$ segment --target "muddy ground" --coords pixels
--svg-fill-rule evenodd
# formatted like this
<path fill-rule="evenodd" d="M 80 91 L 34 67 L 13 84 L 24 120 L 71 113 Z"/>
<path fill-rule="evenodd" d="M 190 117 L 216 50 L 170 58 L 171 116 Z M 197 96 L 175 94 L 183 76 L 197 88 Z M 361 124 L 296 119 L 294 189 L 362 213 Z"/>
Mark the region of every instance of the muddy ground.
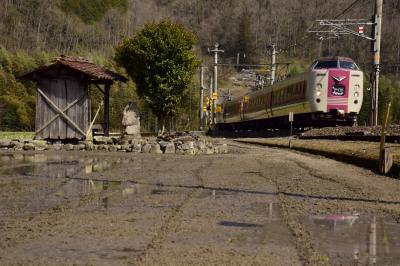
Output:
<path fill-rule="evenodd" d="M 400 181 L 377 175 L 367 170 L 324 158 L 290 151 L 229 142 L 230 154 L 196 156 L 112 153 L 0 153 L 0 265 L 218 265 L 368 265 L 376 261 L 377 265 L 400 265 Z"/>

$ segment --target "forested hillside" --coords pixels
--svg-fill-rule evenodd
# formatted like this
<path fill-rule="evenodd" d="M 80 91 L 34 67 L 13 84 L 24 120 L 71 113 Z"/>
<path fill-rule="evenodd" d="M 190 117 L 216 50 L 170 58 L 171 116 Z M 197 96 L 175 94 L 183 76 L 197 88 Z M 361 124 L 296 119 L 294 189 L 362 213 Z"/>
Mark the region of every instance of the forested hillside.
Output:
<path fill-rule="evenodd" d="M 1 129 L 33 129 L 32 111 L 34 107 L 34 94 L 29 84 L 22 84 L 14 77 L 43 63 L 60 54 L 73 54 L 88 57 L 98 63 L 115 68 L 115 64 L 112 59 L 116 45 L 124 38 L 130 36 L 141 28 L 147 22 L 167 17 L 182 23 L 197 34 L 199 39 L 198 53 L 204 61 L 208 60 L 207 48 L 217 42 L 221 44 L 225 52 L 222 58 L 223 62 L 235 62 L 237 53 L 246 54 L 245 62 L 250 63 L 265 62 L 268 58 L 268 46 L 274 42 L 281 51 L 277 60 L 310 62 L 320 54 L 320 43 L 316 36 L 307 32 L 317 18 L 370 18 L 373 12 L 374 0 L 359 1 L 349 9 L 345 10 L 354 1 L 342 0 L 223 0 L 216 1 L 208 0 L 34 0 L 1 0 L 0 16 L 0 90 L 1 94 L 0 107 Z M 385 75 L 382 92 L 386 92 L 381 98 L 399 102 L 394 88 L 400 89 L 398 80 L 400 67 L 400 0 L 384 0 L 382 51 L 382 70 Z M 370 63 L 370 46 L 369 41 L 351 36 L 344 36 L 339 39 L 323 40 L 323 54 L 338 54 L 354 58 L 368 74 Z M 120 87 L 121 95 L 131 95 L 132 85 Z M 191 117 L 185 117 L 184 120 L 194 120 L 196 112 L 193 108 Z M 393 116 L 394 122 L 399 122 L 399 116 Z M 189 97 L 188 101 L 195 102 L 194 98 Z M 1 112 L 1 110 L 14 110 L 11 112 Z M 117 127 L 118 121 L 112 123 Z"/>

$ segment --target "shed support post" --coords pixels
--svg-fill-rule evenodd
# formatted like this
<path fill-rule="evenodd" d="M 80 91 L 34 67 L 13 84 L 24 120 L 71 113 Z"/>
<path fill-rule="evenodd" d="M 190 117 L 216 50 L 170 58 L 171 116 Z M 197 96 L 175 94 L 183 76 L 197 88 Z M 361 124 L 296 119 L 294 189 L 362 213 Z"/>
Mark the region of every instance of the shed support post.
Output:
<path fill-rule="evenodd" d="M 109 130 L 110 126 L 109 119 L 109 106 L 110 88 L 110 84 L 106 84 L 105 86 L 104 101 L 104 114 L 103 118 L 104 128 L 104 136 L 108 137 L 109 135 Z"/>

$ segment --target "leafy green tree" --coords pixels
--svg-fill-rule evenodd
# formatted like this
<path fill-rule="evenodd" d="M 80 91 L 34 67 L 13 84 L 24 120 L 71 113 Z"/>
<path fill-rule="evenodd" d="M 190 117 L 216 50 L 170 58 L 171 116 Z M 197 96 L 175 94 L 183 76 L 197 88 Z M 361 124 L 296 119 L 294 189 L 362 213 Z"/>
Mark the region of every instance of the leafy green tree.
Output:
<path fill-rule="evenodd" d="M 190 83 L 198 64 L 195 51 L 192 50 L 197 41 L 196 36 L 182 25 L 166 20 L 162 20 L 161 22 L 148 24 L 140 31 L 135 34 L 133 38 L 127 39 L 116 49 L 116 54 L 115 58 L 118 63 L 125 68 L 128 74 L 136 84 L 138 95 L 143 98 L 145 102 L 151 109 L 161 122 L 163 132 L 164 131 L 166 118 L 175 116 L 178 112 L 180 103 Z"/>

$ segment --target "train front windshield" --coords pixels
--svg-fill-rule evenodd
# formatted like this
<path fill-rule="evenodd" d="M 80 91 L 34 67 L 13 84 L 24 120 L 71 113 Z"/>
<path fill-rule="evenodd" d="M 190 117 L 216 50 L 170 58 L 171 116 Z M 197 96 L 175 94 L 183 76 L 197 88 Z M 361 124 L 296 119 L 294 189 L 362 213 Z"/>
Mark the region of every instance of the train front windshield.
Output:
<path fill-rule="evenodd" d="M 347 61 L 339 61 L 340 63 L 340 68 L 355 70 L 358 70 L 358 66 L 353 62 Z"/>
<path fill-rule="evenodd" d="M 329 61 L 320 61 L 315 64 L 314 69 L 324 69 L 341 68 L 345 69 L 358 70 L 358 66 L 353 62 L 349 61 L 342 61 L 333 60 Z"/>
<path fill-rule="evenodd" d="M 321 61 L 316 64 L 314 68 L 315 69 L 323 69 L 338 68 L 338 61 L 334 60 L 336 61 Z"/>

